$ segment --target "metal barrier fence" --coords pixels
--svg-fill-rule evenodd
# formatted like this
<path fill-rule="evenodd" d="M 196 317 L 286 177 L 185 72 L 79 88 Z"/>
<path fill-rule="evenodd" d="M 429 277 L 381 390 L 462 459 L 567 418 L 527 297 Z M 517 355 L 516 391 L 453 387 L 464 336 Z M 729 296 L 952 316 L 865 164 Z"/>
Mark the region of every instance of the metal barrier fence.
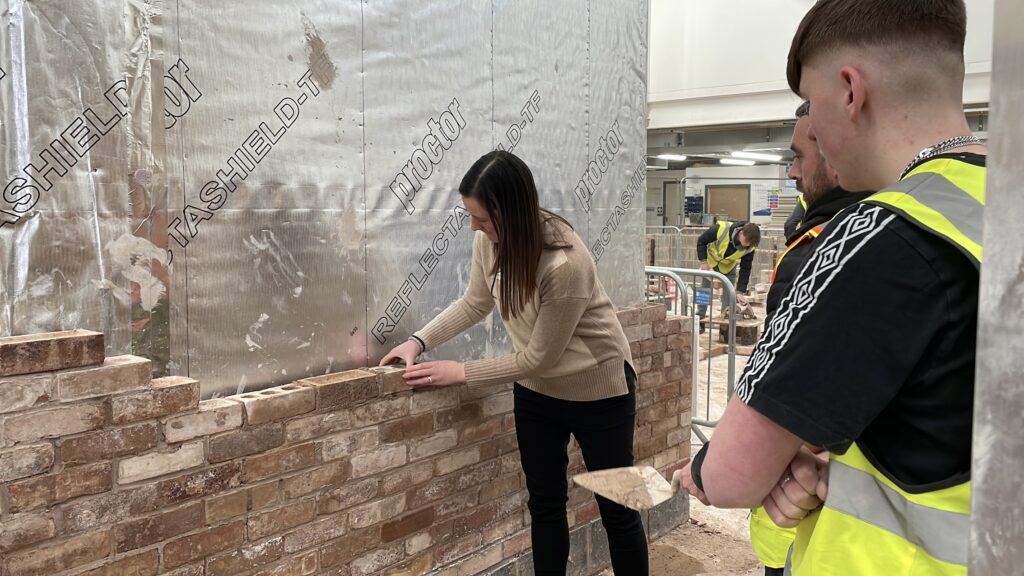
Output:
<path fill-rule="evenodd" d="M 708 290 L 697 286 L 697 278 L 706 278 L 720 281 L 724 292 L 729 310 L 727 343 L 728 347 L 727 400 L 733 396 L 735 381 L 736 332 L 736 291 L 731 281 L 724 275 L 713 270 L 705 270 L 647 266 L 645 272 L 648 278 L 654 277 L 659 279 L 659 285 L 666 280 L 673 282 L 676 288 L 672 302 L 676 303 L 676 307 L 668 307 L 672 312 L 681 315 L 690 315 L 692 324 L 692 341 L 691 352 L 692 382 L 695 390 L 700 381 L 700 341 L 699 319 L 696 313 L 697 305 L 706 305 L 708 318 L 714 318 L 714 285 Z M 710 412 L 712 387 L 710 353 L 713 343 L 714 330 L 708 329 L 709 362 L 707 368 L 707 380 L 705 404 L 705 418 L 691 418 L 691 429 L 700 440 L 705 443 L 709 440 L 697 426 L 715 427 L 719 420 L 711 420 Z M 687 294 L 683 304 L 679 305 L 682 294 Z M 682 280 L 684 276 L 693 278 L 689 282 Z"/>

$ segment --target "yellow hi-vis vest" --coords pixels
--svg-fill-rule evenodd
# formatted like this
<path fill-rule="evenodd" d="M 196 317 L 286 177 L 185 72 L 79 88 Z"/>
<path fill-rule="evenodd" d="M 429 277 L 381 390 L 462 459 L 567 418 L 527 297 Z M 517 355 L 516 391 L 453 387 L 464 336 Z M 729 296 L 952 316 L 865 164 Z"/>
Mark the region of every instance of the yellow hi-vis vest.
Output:
<path fill-rule="evenodd" d="M 967 565 L 971 481 L 918 493 L 911 493 L 899 487 L 869 461 L 855 442 L 845 454 L 830 457 L 829 492 L 824 506 L 800 523 L 785 573 L 799 576 L 966 576 Z M 921 228 L 947 240 L 961 251 L 979 270 L 982 259 L 982 226 L 985 197 L 985 169 L 953 159 L 936 159 L 924 163 L 896 184 L 868 198 L 865 202 L 885 206 Z"/>
<path fill-rule="evenodd" d="M 773 522 L 763 508 L 759 507 L 752 510 L 749 522 L 750 538 L 753 549 L 761 563 L 770 568 L 781 568 L 785 565 L 789 550 L 795 540 L 796 528 L 781 528 Z M 790 251 L 805 243 L 812 241 L 818 237 L 826 225 L 822 224 L 809 229 L 805 233 L 788 245 L 777 261 L 771 275 L 771 283 L 775 282 L 777 271 L 782 261 Z M 803 203 L 803 195 L 800 202 Z"/>
<path fill-rule="evenodd" d="M 739 249 L 727 256 L 724 256 L 729 247 L 731 240 L 729 232 L 732 223 L 728 221 L 722 220 L 717 223 L 718 228 L 716 241 L 708 245 L 707 254 L 707 262 L 710 267 L 717 270 L 723 274 L 728 274 L 746 254 L 755 251 L 754 247 L 747 249 Z"/>

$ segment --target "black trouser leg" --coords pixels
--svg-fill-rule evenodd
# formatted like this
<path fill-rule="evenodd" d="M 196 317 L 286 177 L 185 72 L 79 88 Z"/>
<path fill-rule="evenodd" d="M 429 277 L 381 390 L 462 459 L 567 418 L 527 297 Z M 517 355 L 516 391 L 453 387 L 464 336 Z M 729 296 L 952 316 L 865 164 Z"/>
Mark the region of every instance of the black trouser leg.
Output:
<path fill-rule="evenodd" d="M 784 576 L 784 568 L 777 568 L 765 567 L 765 576 Z"/>
<path fill-rule="evenodd" d="M 627 366 L 627 376 L 630 392 L 626 395 L 598 401 L 581 403 L 580 409 L 570 412 L 571 431 L 580 446 L 588 470 L 592 471 L 633 465 L 633 433 L 635 429 L 636 403 L 635 376 Z M 595 495 L 608 538 L 613 570 L 617 575 L 646 576 L 649 570 L 647 540 L 639 512 L 627 508 L 600 496 Z"/>
<path fill-rule="evenodd" d="M 534 570 L 535 576 L 565 576 L 570 544 L 566 507 L 567 501 L 567 476 L 569 431 L 562 421 L 558 400 L 534 392 L 516 384 L 514 388 L 514 411 L 521 462 L 525 475 L 529 495 L 528 506 L 531 516 L 531 535 L 533 551 Z"/>

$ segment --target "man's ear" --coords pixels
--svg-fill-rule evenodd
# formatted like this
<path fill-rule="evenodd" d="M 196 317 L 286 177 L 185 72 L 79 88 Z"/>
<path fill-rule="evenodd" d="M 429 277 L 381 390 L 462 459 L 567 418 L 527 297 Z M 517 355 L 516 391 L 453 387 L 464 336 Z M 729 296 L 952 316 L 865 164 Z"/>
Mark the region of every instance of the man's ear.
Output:
<path fill-rule="evenodd" d="M 859 69 L 853 66 L 844 66 L 839 71 L 843 101 L 843 106 L 849 120 L 854 123 L 860 122 L 866 101 L 867 95 L 867 85 L 865 76 Z"/>

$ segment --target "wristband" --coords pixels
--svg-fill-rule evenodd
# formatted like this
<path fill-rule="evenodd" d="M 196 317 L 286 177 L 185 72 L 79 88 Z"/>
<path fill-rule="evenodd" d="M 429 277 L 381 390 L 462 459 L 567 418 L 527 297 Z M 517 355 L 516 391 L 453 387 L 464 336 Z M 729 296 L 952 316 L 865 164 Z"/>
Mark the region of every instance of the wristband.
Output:
<path fill-rule="evenodd" d="M 698 452 L 693 458 L 691 462 L 691 476 L 695 486 L 703 492 L 705 492 L 701 476 L 701 467 L 709 446 L 709 442 L 704 444 Z"/>
<path fill-rule="evenodd" d="M 420 348 L 420 353 L 424 352 L 426 347 L 424 341 L 419 337 L 414 334 L 409 337 L 409 340 L 416 342 Z"/>

